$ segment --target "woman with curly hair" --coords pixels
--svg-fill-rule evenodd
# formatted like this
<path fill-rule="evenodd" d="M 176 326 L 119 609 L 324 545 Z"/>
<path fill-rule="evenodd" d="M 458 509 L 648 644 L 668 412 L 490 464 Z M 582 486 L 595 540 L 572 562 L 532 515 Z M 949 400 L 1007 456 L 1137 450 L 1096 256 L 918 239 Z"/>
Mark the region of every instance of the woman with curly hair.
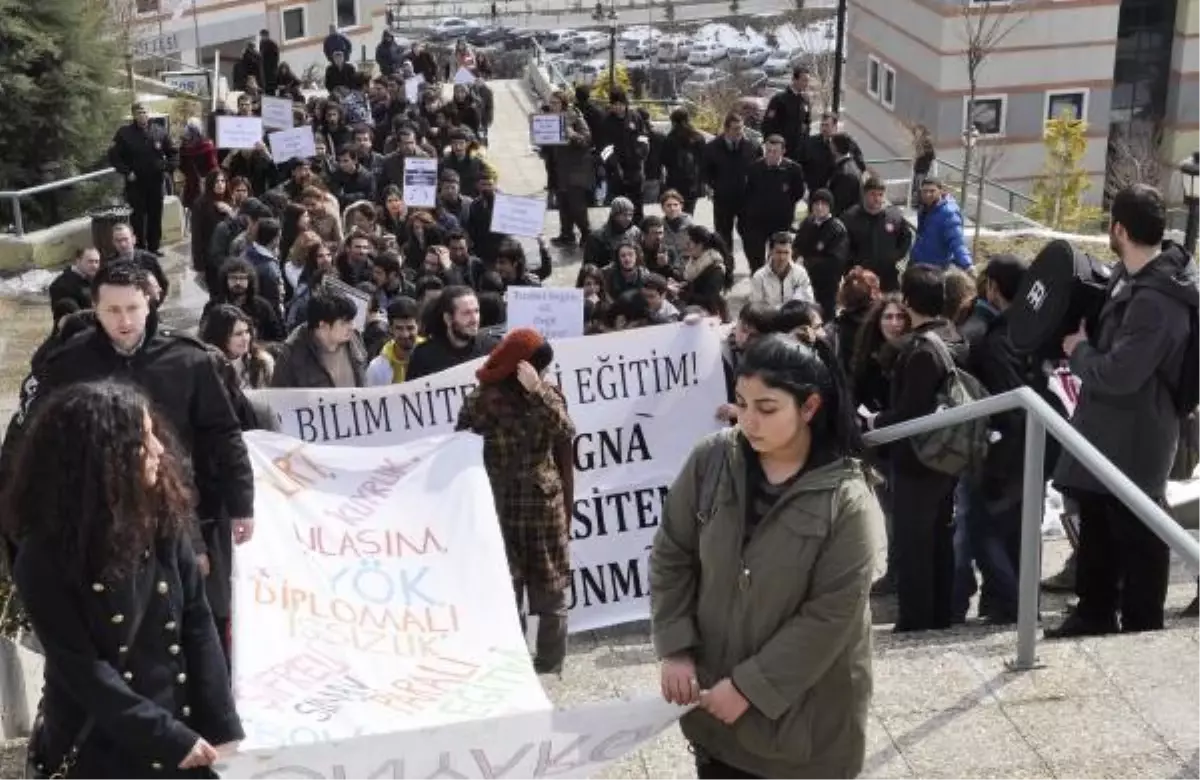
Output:
<path fill-rule="evenodd" d="M 163 421 L 153 411 L 145 396 L 131 385 L 107 381 L 71 385 L 51 396 L 37 411 L 19 445 L 2 515 L 18 545 L 13 577 L 45 654 L 45 682 L 41 711 L 29 744 L 30 763 L 37 774 L 103 778 L 159 776 L 208 777 L 220 746 L 244 739 L 243 729 L 235 708 L 225 661 L 190 538 L 193 499 L 185 467 Z"/>
<path fill-rule="evenodd" d="M 270 355 L 259 347 L 255 340 L 254 322 L 240 307 L 228 304 L 218 304 L 208 312 L 200 336 L 202 340 L 220 350 L 236 373 L 238 390 L 269 388 L 274 362 Z"/>

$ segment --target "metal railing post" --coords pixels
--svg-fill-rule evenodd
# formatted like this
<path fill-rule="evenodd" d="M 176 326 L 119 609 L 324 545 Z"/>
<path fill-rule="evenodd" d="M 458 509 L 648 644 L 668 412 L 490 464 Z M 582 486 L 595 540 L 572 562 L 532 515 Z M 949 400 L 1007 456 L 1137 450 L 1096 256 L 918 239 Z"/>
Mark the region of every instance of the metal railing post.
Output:
<path fill-rule="evenodd" d="M 1041 529 L 1043 517 L 1045 484 L 1044 463 L 1046 430 L 1038 415 L 1029 409 L 1025 410 L 1025 432 L 1021 541 L 1020 545 L 1017 655 L 1014 668 L 1018 670 L 1027 670 L 1035 667 L 1042 548 Z"/>
<path fill-rule="evenodd" d="M 23 219 L 20 200 L 20 196 L 13 196 L 10 201 L 12 205 L 13 221 L 16 237 L 23 237 L 24 231 Z"/>

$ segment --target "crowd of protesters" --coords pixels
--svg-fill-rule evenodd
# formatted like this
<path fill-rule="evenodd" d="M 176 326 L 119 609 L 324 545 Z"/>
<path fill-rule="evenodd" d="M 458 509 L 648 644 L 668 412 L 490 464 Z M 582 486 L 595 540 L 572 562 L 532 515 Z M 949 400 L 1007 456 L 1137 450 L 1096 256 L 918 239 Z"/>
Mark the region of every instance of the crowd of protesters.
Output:
<path fill-rule="evenodd" d="M 805 70 L 767 107 L 762 144 L 747 139 L 740 115 L 726 116 L 720 136 L 706 139 L 679 108 L 663 134 L 617 89 L 599 106 L 584 87 L 549 95 L 544 110 L 564 115 L 565 143 L 540 148 L 561 230 L 529 257 L 522 240 L 490 230 L 504 167 L 486 153 L 495 108 L 483 65 L 461 51 L 471 82 L 450 85 L 419 43 L 406 52 L 384 37 L 376 75 L 354 69 L 339 33 L 326 40 L 328 96 L 295 103 L 316 137 L 316 157 L 276 165 L 264 143 L 251 150 L 217 150 L 199 121 L 190 122 L 178 150 L 149 125 L 140 106 L 113 142 L 136 216 L 114 230 L 110 254 L 84 249 L 50 288 L 55 331 L 34 358 L 0 461 L 12 511 L 7 530 L 17 580 L 47 654 L 47 720 L 30 751 L 45 768 L 98 776 L 208 767 L 219 745 L 242 737 L 227 689 L 232 548 L 253 538 L 253 482 L 241 432 L 273 421 L 244 391 L 267 388 L 351 388 L 405 383 L 486 356 L 457 425 L 482 435 L 516 597 L 540 621 L 534 663 L 539 672 L 560 672 L 566 652 L 573 424 L 561 391 L 543 379 L 554 350 L 535 330 L 507 327 L 505 291 L 547 283 L 555 260 L 578 262 L 587 334 L 714 317 L 733 325 L 724 352 L 727 398 L 713 413 L 730 427 L 698 445 L 668 497 L 652 556 L 654 636 L 666 699 L 699 706 L 684 722 L 701 777 L 852 776 L 861 770 L 870 682 L 869 591 L 898 595 L 897 632 L 941 629 L 966 619 L 972 590 L 980 586 L 979 617 L 1002 624 L 1016 619 L 1023 424 L 1019 414 L 998 416 L 981 478 L 938 471 L 901 443 L 867 454 L 861 432 L 933 413 L 949 375 L 968 370 L 991 394 L 1029 385 L 1056 404 L 1041 366 L 1010 348 L 1007 316 L 1029 263 L 1009 254 L 989 258 L 975 274 L 958 207 L 935 177 L 919 181 L 920 207 L 915 231 L 832 114 L 812 131 Z M 1059 634 L 1103 633 L 1121 616 L 1129 631 L 1162 627 L 1164 547 L 1147 531 L 1131 547 L 1089 547 L 1089 595 Z M 152 181 L 183 166 L 193 272 L 209 292 L 196 337 L 168 331 L 157 319 L 171 288 L 161 266 Z M 1162 240 L 1162 199 L 1150 188 L 1133 188 L 1113 201 L 1114 249 L 1132 262 Z M 242 59 L 236 113 L 252 117 L 260 94 L 300 96 L 295 78 L 266 37 Z M 437 204 L 426 209 L 405 201 L 403 163 L 413 157 L 438 160 Z M 1122 325 L 1110 323 L 1102 344 L 1063 343 L 1074 370 L 1106 378 L 1114 369 L 1097 364 Z M 1113 505 L 1067 463 L 1060 478 L 1084 493 L 1094 517 L 1130 533 Z M 1186 255 L 1169 250 L 1153 255 L 1161 288 L 1186 274 Z M 734 313 L 735 230 L 750 268 L 748 301 Z M 887 524 L 888 572 L 875 582 L 873 526 Z M 84 624 L 61 628 L 58 616 L 81 598 Z M 49 471 L 79 475 L 83 485 L 22 478 Z M 113 674 L 80 669 L 82 645 Z M 1123 600 L 1102 564 L 1121 560 Z M 712 201 L 712 227 L 695 218 L 700 198 Z M 1157 354 L 1179 359 L 1177 327 Z M 82 447 L 52 447 L 46 441 L 73 435 Z M 411 103 L 407 85 L 419 75 L 424 83 Z M 598 206 L 608 211 L 598 227 L 588 216 Z M 138 393 L 103 380 L 132 379 Z M 60 583 L 49 571 L 82 572 Z"/>

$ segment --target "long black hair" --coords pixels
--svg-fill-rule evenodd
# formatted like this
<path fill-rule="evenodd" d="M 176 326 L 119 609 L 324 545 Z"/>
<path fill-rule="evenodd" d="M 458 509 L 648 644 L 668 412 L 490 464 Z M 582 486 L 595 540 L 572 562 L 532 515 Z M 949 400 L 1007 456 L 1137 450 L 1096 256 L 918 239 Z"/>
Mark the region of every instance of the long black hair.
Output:
<path fill-rule="evenodd" d="M 72 384 L 52 394 L 37 410 L 17 446 L 14 469 L 2 500 L 8 536 L 19 541 L 35 537 L 57 549 L 63 575 L 71 578 L 116 576 L 128 573 L 139 556 L 156 538 L 170 538 L 181 534 L 192 513 L 193 499 L 191 480 L 168 425 L 156 415 L 151 404 L 139 389 L 127 383 L 105 381 Z M 144 467 L 146 444 L 145 418 L 148 413 L 165 450 L 160 458 L 157 483 L 146 484 Z"/>
<path fill-rule="evenodd" d="M 735 259 L 729 247 L 720 235 L 702 225 L 692 224 L 687 227 L 685 233 L 690 241 L 701 246 L 705 249 L 716 251 L 720 256 L 725 269 L 724 287 L 727 291 L 733 286 L 735 265 Z"/>
<path fill-rule="evenodd" d="M 769 387 L 789 393 L 800 406 L 814 393 L 820 394 L 821 404 L 810 425 L 814 450 L 821 450 L 835 456 L 859 456 L 864 448 L 861 432 L 850 395 L 848 383 L 832 346 L 822 338 L 810 345 L 780 334 L 770 334 L 758 338 L 748 346 L 737 369 L 737 377 L 756 377 Z"/>

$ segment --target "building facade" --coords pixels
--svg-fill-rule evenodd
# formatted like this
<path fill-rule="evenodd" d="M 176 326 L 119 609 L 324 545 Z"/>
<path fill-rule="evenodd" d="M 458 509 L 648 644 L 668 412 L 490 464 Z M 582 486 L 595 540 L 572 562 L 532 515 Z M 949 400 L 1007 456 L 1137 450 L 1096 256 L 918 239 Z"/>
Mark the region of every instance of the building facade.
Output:
<path fill-rule="evenodd" d="M 1030 191 L 1044 163 L 1043 131 L 1046 120 L 1066 112 L 1087 119 L 1088 148 L 1083 163 L 1091 181 L 1090 199 L 1099 201 L 1110 184 L 1155 159 L 1171 179 L 1161 182 L 1175 200 L 1182 195 L 1172 176 L 1180 160 L 1200 147 L 1198 81 L 1200 50 L 1200 0 L 849 0 L 845 96 L 846 127 L 858 138 L 868 158 L 911 157 L 914 127 L 927 127 L 940 160 L 962 165 L 967 127 L 976 128 L 976 166 L 983 159 L 988 178 L 1019 191 Z M 968 65 L 972 42 L 987 52 L 976 72 L 976 100 L 971 108 Z"/>
<path fill-rule="evenodd" d="M 299 76 L 312 65 L 318 66 L 322 77 L 326 63 L 323 52 L 323 43 L 331 25 L 336 25 L 354 44 L 353 60 L 361 60 L 365 46 L 366 58 L 370 59 L 386 25 L 386 0 L 220 0 L 139 0 L 135 37 L 135 52 L 146 57 L 174 60 L 186 65 L 201 63 L 210 67 L 215 54 L 219 53 L 226 76 L 248 41 L 257 39 L 261 29 L 268 30 L 281 49 L 281 62 L 287 62 Z"/>

